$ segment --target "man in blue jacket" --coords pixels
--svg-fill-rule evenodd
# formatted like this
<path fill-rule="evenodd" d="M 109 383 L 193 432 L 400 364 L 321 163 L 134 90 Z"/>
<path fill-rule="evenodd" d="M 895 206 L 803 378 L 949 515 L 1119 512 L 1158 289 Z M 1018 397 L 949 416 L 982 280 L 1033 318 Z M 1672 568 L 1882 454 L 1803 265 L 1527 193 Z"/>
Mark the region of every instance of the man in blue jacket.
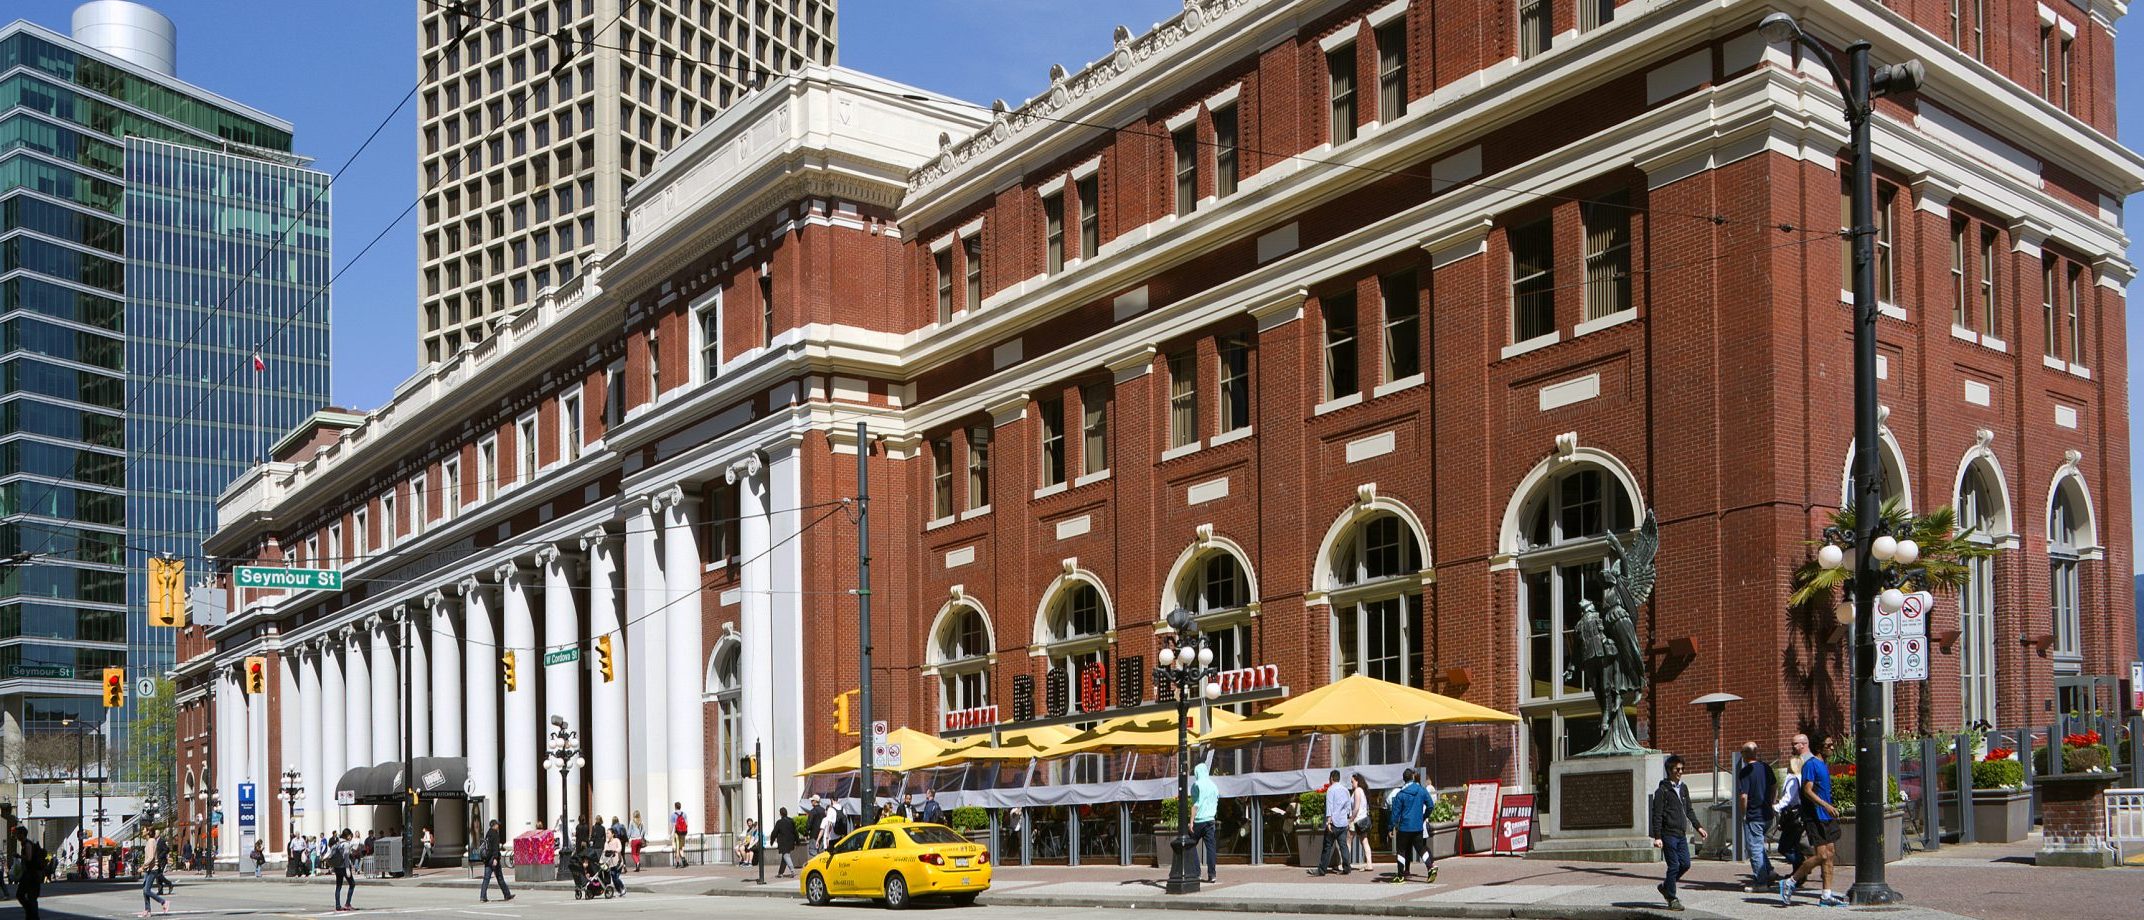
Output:
<path fill-rule="evenodd" d="M 1430 802 L 1429 792 L 1419 783 L 1419 774 L 1414 768 L 1407 768 L 1403 774 L 1403 786 L 1388 800 L 1388 826 L 1395 833 L 1396 841 L 1394 847 L 1397 869 L 1391 881 L 1401 884 L 1408 880 L 1410 864 L 1418 854 L 1425 867 L 1425 880 L 1434 884 L 1438 873 L 1431 853 L 1424 845 L 1423 835 Z"/>
<path fill-rule="evenodd" d="M 1217 846 L 1216 821 L 1219 794 L 1217 784 L 1211 778 L 1209 764 L 1202 762 L 1195 765 L 1191 787 L 1191 798 L 1193 818 L 1193 837 L 1201 844 L 1206 864 L 1205 883 L 1217 882 Z"/>

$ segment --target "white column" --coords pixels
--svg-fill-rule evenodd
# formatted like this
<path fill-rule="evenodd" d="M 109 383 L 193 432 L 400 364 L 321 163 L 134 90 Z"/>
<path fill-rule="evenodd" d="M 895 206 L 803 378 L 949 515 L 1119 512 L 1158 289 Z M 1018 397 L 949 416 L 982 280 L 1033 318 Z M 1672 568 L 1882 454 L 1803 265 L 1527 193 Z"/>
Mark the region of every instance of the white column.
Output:
<path fill-rule="evenodd" d="M 369 639 L 365 626 L 357 626 L 342 631 L 346 689 L 343 704 L 345 715 L 345 770 L 376 765 L 372 750 L 372 707 L 370 699 L 372 688 L 371 672 L 367 658 Z M 353 821 L 356 815 L 345 815 L 345 821 Z"/>
<path fill-rule="evenodd" d="M 618 614 L 617 597 L 617 564 L 615 542 L 602 527 L 583 535 L 580 546 L 587 557 L 590 655 L 597 658 L 597 646 L 607 638 L 612 646 L 614 677 L 607 683 L 598 669 L 590 672 L 590 718 L 585 733 L 589 774 L 592 783 L 593 809 L 598 815 L 628 817 L 628 735 L 626 687 L 631 675 L 625 671 L 625 643 Z"/>
<path fill-rule="evenodd" d="M 755 458 L 732 465 L 726 475 L 728 482 L 738 487 L 738 538 L 740 605 L 739 628 L 742 638 L 740 661 L 742 728 L 740 739 L 745 746 L 762 741 L 765 754 L 774 757 L 779 751 L 768 698 L 776 688 L 772 680 L 775 633 L 770 618 L 772 599 L 767 592 L 769 521 L 766 515 L 768 501 L 760 471 L 762 464 Z M 744 802 L 753 802 L 760 793 L 753 780 L 746 780 L 741 793 Z M 737 751 L 721 751 L 716 755 L 733 761 L 743 755 Z M 785 801 L 771 795 L 767 801 Z"/>
<path fill-rule="evenodd" d="M 515 655 L 518 687 L 504 693 L 502 726 L 503 807 L 498 813 L 509 835 L 516 834 L 542 817 L 539 803 L 541 786 L 538 765 L 544 726 L 538 721 L 536 691 L 533 684 L 538 668 L 535 659 L 536 637 L 525 576 L 514 562 L 496 569 L 502 592 L 501 650 Z"/>
<path fill-rule="evenodd" d="M 298 824 L 302 834 L 321 834 L 329 805 L 333 800 L 332 787 L 337 777 L 328 775 L 323 755 L 322 720 L 322 655 L 319 642 L 307 642 L 302 650 L 299 666 L 300 726 L 300 768 L 305 789 L 300 800 L 305 812 Z"/>
<path fill-rule="evenodd" d="M 651 841 L 661 839 L 668 833 L 660 827 L 669 813 L 670 795 L 669 763 L 665 740 L 670 689 L 665 679 L 668 668 L 663 646 L 667 639 L 662 617 L 667 591 L 657 546 L 657 526 L 652 496 L 631 502 L 624 533 L 626 551 L 625 592 L 628 698 L 632 761 L 631 808 L 643 813 L 644 829 Z"/>
<path fill-rule="evenodd" d="M 681 806 L 695 835 L 708 832 L 705 802 L 706 757 L 702 698 L 704 687 L 702 660 L 703 609 L 701 599 L 703 567 L 690 521 L 690 510 L 684 491 L 674 486 L 666 492 L 663 539 L 665 575 L 668 587 L 666 602 L 668 676 L 671 703 L 667 715 L 671 795 Z"/>
<path fill-rule="evenodd" d="M 440 591 L 433 591 L 422 600 L 430 612 L 431 645 L 428 653 L 430 693 L 431 754 L 440 757 L 464 757 L 463 717 L 467 696 L 462 680 L 462 650 L 451 604 Z M 467 812 L 463 802 L 444 800 L 434 802 L 432 826 L 439 849 L 449 856 L 466 845 Z"/>
<path fill-rule="evenodd" d="M 219 667 L 217 674 L 218 725 L 217 732 L 219 750 L 215 776 L 223 820 L 218 829 L 218 857 L 228 857 L 236 853 L 237 784 L 244 771 L 241 686 L 229 668 Z"/>
<path fill-rule="evenodd" d="M 427 615 L 418 611 L 425 610 L 438 615 L 432 608 L 410 607 L 403 610 L 406 631 L 402 633 L 407 646 L 407 678 L 410 696 L 409 718 L 410 724 L 409 734 L 412 757 L 433 757 L 432 724 L 432 670 L 429 660 L 426 640 L 430 628 Z"/>
<path fill-rule="evenodd" d="M 318 789 L 313 799 L 320 808 L 318 823 L 322 833 L 346 826 L 345 816 L 336 802 L 337 783 L 350 766 L 347 721 L 350 706 L 345 678 L 345 641 L 337 630 L 316 641 L 320 673 L 319 731 L 320 745 L 320 776 L 308 784 Z"/>
<path fill-rule="evenodd" d="M 303 667 L 301 649 L 294 645 L 288 647 L 279 662 L 279 677 L 277 749 L 280 766 L 269 781 L 277 816 L 272 826 L 279 828 L 279 833 L 269 838 L 271 853 L 281 854 L 296 827 L 289 813 L 292 804 L 282 798 L 282 772 L 290 770 L 303 771 L 304 747 L 302 741 L 302 700 L 299 688 L 299 675 Z"/>
<path fill-rule="evenodd" d="M 553 652 L 566 649 L 581 649 L 578 612 L 573 593 L 574 560 L 557 546 L 547 545 L 538 550 L 536 558 L 542 573 L 544 615 L 543 652 L 531 665 L 540 668 L 546 733 L 552 718 L 563 718 L 571 730 L 586 733 L 589 728 L 581 719 L 579 675 L 585 666 L 583 659 L 544 665 L 542 658 Z M 585 805 L 567 784 L 556 797 L 546 797 L 545 814 L 555 817 L 561 813 L 561 800 L 570 804 L 565 810 L 578 817 L 586 814 Z"/>
<path fill-rule="evenodd" d="M 796 773 L 810 763 L 804 755 L 804 730 L 811 715 L 801 682 L 772 679 L 771 674 L 807 674 L 807 658 L 819 655 L 819 649 L 805 649 L 804 616 L 805 596 L 794 593 L 769 593 L 766 597 L 770 630 L 767 641 L 770 681 L 767 693 L 773 698 L 763 707 L 772 712 L 774 738 L 767 756 L 771 764 L 763 773 L 775 784 L 767 793 L 768 801 L 798 802 L 803 793 L 803 783 Z M 805 514 L 800 508 L 805 504 L 801 458 L 794 447 L 771 450 L 763 482 L 766 517 L 766 585 L 796 585 L 804 582 L 805 544 L 798 536 Z"/>
<path fill-rule="evenodd" d="M 373 764 L 402 760 L 400 732 L 402 724 L 400 704 L 400 682 L 396 644 L 399 615 L 369 618 L 367 622 L 372 651 L 371 670 L 371 751 Z"/>
<path fill-rule="evenodd" d="M 491 816 L 498 816 L 501 803 L 499 765 L 498 720 L 499 656 L 488 590 L 473 576 L 460 581 L 463 615 L 464 646 L 468 656 L 465 672 L 466 748 L 472 797 L 482 797 Z M 507 836 L 517 832 L 519 828 L 508 827 Z"/>

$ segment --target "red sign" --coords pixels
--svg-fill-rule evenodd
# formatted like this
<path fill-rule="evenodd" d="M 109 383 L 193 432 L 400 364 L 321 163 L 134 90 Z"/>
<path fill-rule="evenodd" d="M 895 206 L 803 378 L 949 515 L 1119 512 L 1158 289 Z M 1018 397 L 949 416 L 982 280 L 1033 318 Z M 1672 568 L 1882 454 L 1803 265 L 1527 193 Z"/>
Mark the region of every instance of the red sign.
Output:
<path fill-rule="evenodd" d="M 1226 671 L 1219 674 L 1217 678 L 1223 695 L 1278 688 L 1281 684 L 1277 665 L 1270 664 Z"/>
<path fill-rule="evenodd" d="M 959 710 L 950 711 L 944 714 L 944 730 L 961 730 L 985 727 L 996 724 L 999 720 L 998 706 L 990 705 Z"/>
<path fill-rule="evenodd" d="M 1081 712 L 1097 712 L 1108 708 L 1108 675 L 1106 663 L 1098 662 L 1087 664 L 1080 672 L 1079 688 L 1080 708 Z"/>
<path fill-rule="evenodd" d="M 1494 831 L 1492 853 L 1517 854 L 1530 849 L 1532 827 L 1535 819 L 1534 795 L 1514 793 L 1501 796 Z"/>

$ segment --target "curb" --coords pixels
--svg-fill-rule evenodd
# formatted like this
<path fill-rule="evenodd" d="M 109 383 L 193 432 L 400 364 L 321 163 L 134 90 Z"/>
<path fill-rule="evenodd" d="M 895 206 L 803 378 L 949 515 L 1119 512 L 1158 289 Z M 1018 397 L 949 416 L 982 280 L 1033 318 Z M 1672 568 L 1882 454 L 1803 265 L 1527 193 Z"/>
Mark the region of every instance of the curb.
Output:
<path fill-rule="evenodd" d="M 1319 901 L 1315 900 L 1203 898 L 1145 898 L 1094 896 L 1060 897 L 985 893 L 977 900 L 977 906 L 996 906 L 1194 911 L 1245 913 L 1288 913 L 1308 915 L 1455 918 L 1471 920 L 1670 920 L 1726 920 L 1725 916 L 1702 911 L 1671 912 L 1654 908 L 1632 908 L 1585 905 L 1509 905 L 1459 902 L 1447 904 Z M 765 889 L 754 886 L 742 889 L 715 888 L 704 893 L 712 897 L 729 897 L 801 899 L 793 888 L 775 889 L 771 885 Z"/>

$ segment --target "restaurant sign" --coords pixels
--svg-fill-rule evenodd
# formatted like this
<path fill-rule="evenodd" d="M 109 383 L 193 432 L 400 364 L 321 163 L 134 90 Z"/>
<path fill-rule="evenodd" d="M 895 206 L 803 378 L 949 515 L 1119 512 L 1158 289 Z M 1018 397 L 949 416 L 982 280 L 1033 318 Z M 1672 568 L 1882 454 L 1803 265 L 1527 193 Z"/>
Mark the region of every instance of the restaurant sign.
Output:
<path fill-rule="evenodd" d="M 1240 693 L 1280 688 L 1281 683 L 1277 664 L 1262 665 L 1225 671 L 1218 675 L 1221 694 L 1225 696 Z"/>
<path fill-rule="evenodd" d="M 944 730 L 952 731 L 983 728 L 996 724 L 999 720 L 999 709 L 995 704 L 950 711 L 944 714 Z"/>

